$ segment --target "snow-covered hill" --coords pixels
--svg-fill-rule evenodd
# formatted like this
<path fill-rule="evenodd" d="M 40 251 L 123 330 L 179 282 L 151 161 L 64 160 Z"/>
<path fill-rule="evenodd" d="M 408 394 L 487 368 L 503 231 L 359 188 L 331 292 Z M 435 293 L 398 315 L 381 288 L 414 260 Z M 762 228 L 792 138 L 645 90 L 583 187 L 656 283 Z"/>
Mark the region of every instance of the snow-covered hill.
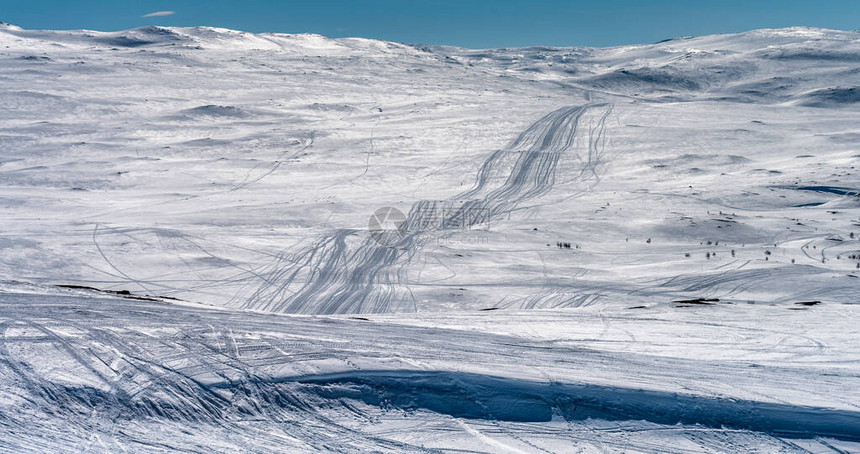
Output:
<path fill-rule="evenodd" d="M 120 32 L 32 31 L 0 23 L 0 269 L 3 334 L 0 352 L 0 440 L 12 450 L 76 449 L 185 449 L 387 450 L 567 451 L 571 448 L 644 451 L 858 450 L 857 336 L 852 327 L 860 300 L 860 32 L 797 28 L 669 40 L 651 45 L 593 48 L 466 49 L 305 35 L 255 34 L 222 29 L 148 27 Z M 67 434 L 52 442 L 47 434 L 23 438 L 38 423 Z M 57 290 L 56 284 L 94 289 Z"/>
<path fill-rule="evenodd" d="M 473 51 L 304 35 L 258 35 L 211 28 L 175 29 L 152 27 L 116 33 L 24 31 L 8 25 L 2 28 L 2 158 L 4 249 L 0 270 L 6 278 L 49 283 L 75 283 L 229 306 L 304 313 L 407 312 L 438 309 L 563 307 L 597 303 L 647 304 L 674 298 L 719 297 L 736 301 L 793 302 L 802 298 L 852 303 L 858 245 L 848 236 L 858 228 L 857 127 L 858 33 L 810 29 L 770 30 L 609 49 L 523 49 Z M 488 231 L 413 228 L 421 246 L 379 251 L 364 229 L 376 208 L 392 206 L 406 213 L 420 206 L 434 216 L 471 203 L 494 209 Z M 556 242 L 576 245 L 559 251 Z"/>

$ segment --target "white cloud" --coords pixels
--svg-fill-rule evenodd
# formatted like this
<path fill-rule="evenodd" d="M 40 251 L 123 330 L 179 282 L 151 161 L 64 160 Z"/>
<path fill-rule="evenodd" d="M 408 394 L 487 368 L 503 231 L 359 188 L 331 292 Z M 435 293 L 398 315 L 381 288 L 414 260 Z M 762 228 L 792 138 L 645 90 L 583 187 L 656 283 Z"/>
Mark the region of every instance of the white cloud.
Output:
<path fill-rule="evenodd" d="M 150 17 L 156 17 L 167 16 L 175 14 L 175 12 L 173 11 L 156 11 L 158 12 L 154 12 L 147 14 L 141 16 L 145 18 Z"/>

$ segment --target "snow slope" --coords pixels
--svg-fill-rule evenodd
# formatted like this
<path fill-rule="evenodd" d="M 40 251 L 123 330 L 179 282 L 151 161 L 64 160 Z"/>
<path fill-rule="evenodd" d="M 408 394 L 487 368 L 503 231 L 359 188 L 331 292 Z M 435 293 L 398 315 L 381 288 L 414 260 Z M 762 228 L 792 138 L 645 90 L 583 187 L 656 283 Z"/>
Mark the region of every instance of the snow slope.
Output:
<path fill-rule="evenodd" d="M 0 353 L 0 450 L 193 450 L 383 450 L 568 451 L 575 445 L 586 451 L 858 451 L 856 305 L 860 288 L 860 95 L 860 33 L 806 28 L 755 31 L 602 49 L 576 48 L 467 49 L 305 35 L 255 34 L 222 29 L 148 27 L 120 32 L 32 31 L 0 23 L 0 269 L 3 334 Z M 384 236 L 368 230 L 373 213 L 392 206 L 404 215 Z M 107 290 L 59 289 L 55 285 Z"/>
<path fill-rule="evenodd" d="M 107 295 L 81 290 L 58 290 L 7 283 L 0 297 L 4 335 L 0 350 L 0 450 L 11 452 L 77 451 L 306 452 L 432 452 L 462 450 L 473 452 L 829 452 L 854 452 L 860 447 L 860 416 L 856 386 L 858 351 L 856 340 L 857 305 L 821 305 L 796 312 L 777 305 L 695 306 L 680 310 L 673 304 L 649 311 L 587 307 L 574 311 L 458 312 L 365 318 L 277 316 Z"/>
<path fill-rule="evenodd" d="M 856 32 L 792 29 L 668 41 L 657 45 L 599 49 L 528 49 L 472 51 L 303 35 L 257 35 L 210 28 L 174 29 L 151 27 L 123 32 L 35 32 L 4 26 L 1 34 L 3 219 L 5 223 L 2 275 L 33 282 L 82 284 L 229 306 L 298 313 L 408 312 L 471 307 L 527 308 L 707 297 L 744 301 L 791 302 L 805 298 L 852 303 L 857 245 L 848 238 L 857 223 L 857 111 L 852 92 L 860 83 Z M 388 205 L 408 213 L 421 246 L 379 251 L 365 231 L 371 213 Z M 490 209 L 488 232 L 453 228 L 421 228 L 418 210 L 451 213 Z M 580 249 L 557 250 L 556 242 L 570 242 Z M 834 187 L 843 192 L 804 190 L 809 187 Z"/>

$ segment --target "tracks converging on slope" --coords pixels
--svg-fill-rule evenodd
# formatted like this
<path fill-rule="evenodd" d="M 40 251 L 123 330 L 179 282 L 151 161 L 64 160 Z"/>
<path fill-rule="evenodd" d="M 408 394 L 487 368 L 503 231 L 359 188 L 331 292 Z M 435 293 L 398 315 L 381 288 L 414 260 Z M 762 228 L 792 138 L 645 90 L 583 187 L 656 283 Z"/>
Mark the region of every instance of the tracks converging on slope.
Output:
<path fill-rule="evenodd" d="M 518 135 L 508 146 L 491 154 L 481 165 L 472 188 L 450 199 L 442 201 L 421 200 L 413 204 L 403 224 L 405 233 L 397 244 L 383 245 L 365 232 L 352 229 L 341 229 L 326 233 L 320 240 L 295 254 L 283 253 L 261 274 L 266 277 L 250 295 L 239 302 L 244 308 L 284 313 L 330 314 L 347 313 L 374 313 L 415 310 L 407 282 L 406 267 L 421 248 L 420 236 L 429 232 L 443 237 L 455 229 L 468 228 L 507 215 L 551 191 L 561 176 L 580 181 L 596 178 L 599 182 L 597 167 L 602 163 L 602 151 L 605 144 L 605 121 L 613 107 L 607 103 L 591 103 L 586 105 L 560 108 L 544 116 Z M 587 139 L 587 156 L 581 157 L 572 151 L 581 132 L 581 119 L 589 110 L 603 110 L 596 125 L 590 130 Z M 578 162 L 576 171 L 571 175 L 559 175 L 559 166 L 563 158 Z M 438 215 L 443 208 L 446 212 L 441 220 Z"/>

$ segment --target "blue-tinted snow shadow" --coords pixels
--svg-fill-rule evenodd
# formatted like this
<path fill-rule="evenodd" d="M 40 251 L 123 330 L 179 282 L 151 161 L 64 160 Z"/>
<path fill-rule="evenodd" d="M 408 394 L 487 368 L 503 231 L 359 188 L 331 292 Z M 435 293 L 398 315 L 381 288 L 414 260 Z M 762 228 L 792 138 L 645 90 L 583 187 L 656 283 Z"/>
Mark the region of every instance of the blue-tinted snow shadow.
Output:
<path fill-rule="evenodd" d="M 301 384 L 304 389 L 325 398 L 336 399 L 347 398 L 362 401 L 371 405 L 408 410 L 423 409 L 460 418 L 497 420 L 519 422 L 550 422 L 555 410 L 567 420 L 599 419 L 647 421 L 659 424 L 679 424 L 757 431 L 790 438 L 829 437 L 860 442 L 860 412 L 713 397 L 683 395 L 666 392 L 605 386 L 537 382 L 470 373 L 431 371 L 357 371 L 332 374 L 304 376 L 284 380 Z"/>

